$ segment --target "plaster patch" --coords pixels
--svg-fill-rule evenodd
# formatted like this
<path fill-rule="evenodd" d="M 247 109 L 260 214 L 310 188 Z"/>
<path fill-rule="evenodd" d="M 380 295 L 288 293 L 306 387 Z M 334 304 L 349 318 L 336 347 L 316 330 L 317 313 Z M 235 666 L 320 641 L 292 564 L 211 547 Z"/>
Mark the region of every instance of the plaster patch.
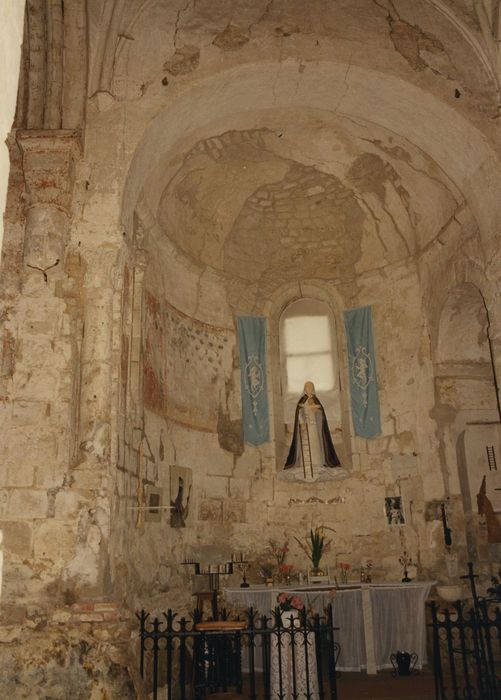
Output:
<path fill-rule="evenodd" d="M 163 64 L 164 70 L 174 76 L 185 75 L 193 71 L 198 67 L 200 59 L 200 51 L 197 47 L 188 45 L 177 49 L 171 58 Z"/>
<path fill-rule="evenodd" d="M 223 31 L 216 35 L 215 39 L 213 40 L 213 44 L 224 51 L 230 51 L 239 49 L 249 41 L 249 37 L 237 26 L 232 24 L 228 24 Z"/>

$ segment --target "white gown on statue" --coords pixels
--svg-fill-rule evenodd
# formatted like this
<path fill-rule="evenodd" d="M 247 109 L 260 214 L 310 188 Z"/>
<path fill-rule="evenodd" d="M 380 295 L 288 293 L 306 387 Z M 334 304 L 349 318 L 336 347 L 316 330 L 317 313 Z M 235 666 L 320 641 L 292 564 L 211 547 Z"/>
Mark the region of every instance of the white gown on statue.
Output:
<path fill-rule="evenodd" d="M 317 405 L 306 402 L 300 407 L 298 415 L 298 447 L 296 464 L 280 472 L 279 479 L 290 481 L 321 481 L 342 479 L 347 476 L 347 471 L 340 467 L 334 469 L 326 466 L 326 458 L 322 438 L 322 412 Z"/>

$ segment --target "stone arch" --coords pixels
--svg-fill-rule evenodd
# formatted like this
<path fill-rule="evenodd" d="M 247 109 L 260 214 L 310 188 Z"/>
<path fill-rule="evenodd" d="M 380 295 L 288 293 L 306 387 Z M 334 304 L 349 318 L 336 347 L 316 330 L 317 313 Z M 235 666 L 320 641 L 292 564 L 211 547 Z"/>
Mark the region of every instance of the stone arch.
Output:
<path fill-rule="evenodd" d="M 314 281 L 304 281 L 299 284 L 289 284 L 281 286 L 263 308 L 263 313 L 268 318 L 269 328 L 269 354 L 270 358 L 268 383 L 272 394 L 271 404 L 272 408 L 271 422 L 274 428 L 275 451 L 278 471 L 285 462 L 288 446 L 286 439 L 284 408 L 282 398 L 279 339 L 279 328 L 281 315 L 288 305 L 301 299 L 310 298 L 323 302 L 329 309 L 334 320 L 339 370 L 341 418 L 336 445 L 342 465 L 349 468 L 351 463 L 350 422 L 350 415 L 348 389 L 341 379 L 348 374 L 347 357 L 342 326 L 342 310 L 344 306 L 340 296 L 333 286 L 323 286 Z"/>
<path fill-rule="evenodd" d="M 486 245 L 486 255 L 501 217 L 497 191 L 500 181 L 498 161 L 487 140 L 459 113 L 417 87 L 376 71 L 355 67 L 345 65 L 326 61 L 309 65 L 301 73 L 298 62 L 291 59 L 281 63 L 255 63 L 230 69 L 210 78 L 179 85 L 176 96 L 167 107 L 160 105 L 156 116 L 143 133 L 139 127 L 135 133 L 138 137 L 123 191 L 122 221 L 129 236 L 134 230 L 133 218 L 140 205 L 151 210 L 155 224 L 161 198 L 183 155 L 191 151 L 195 144 L 232 130 L 249 131 L 266 125 L 280 140 L 281 128 L 298 111 L 333 121 L 344 119 L 356 123 L 368 140 L 378 128 L 394 138 L 404 139 L 433 162 L 434 173 L 460 207 L 466 200 Z M 234 392 L 228 401 L 228 388 L 237 384 L 238 370 L 220 382 L 226 392 L 227 410 L 218 417 L 217 432 L 211 428 L 203 432 L 202 420 L 178 427 L 177 460 L 194 463 L 194 434 L 217 452 L 221 446 L 220 431 L 224 433 L 224 445 L 218 455 L 218 472 L 207 471 L 208 476 L 221 477 L 235 468 L 237 473 L 252 477 L 257 461 L 242 452 L 242 445 L 238 442 Z M 342 309 L 361 291 L 353 289 L 342 299 L 332 275 L 324 280 L 301 280 L 301 285 L 291 282 L 258 300 L 249 295 L 248 313 L 263 313 L 273 321 L 286 302 L 305 294 L 321 295 L 335 310 L 335 316 L 340 319 Z M 228 345 L 234 343 L 231 314 L 234 307 L 214 304 L 209 318 L 201 295 L 190 288 L 182 300 L 173 287 L 169 287 L 170 301 L 198 324 L 207 320 L 228 332 Z M 273 425 L 275 429 L 276 451 L 269 449 L 263 454 L 259 474 L 264 481 L 263 490 L 268 496 L 277 468 L 275 455 L 285 452 L 286 444 L 279 445 L 280 414 L 277 388 L 273 384 Z M 174 280 L 179 273 L 182 254 L 166 234 L 158 243 L 168 258 L 169 274 Z M 200 508 L 203 519 L 214 519 L 214 538 L 220 533 L 221 507 L 215 508 L 213 493 L 208 488 Z M 308 154 L 309 162 L 324 172 L 326 167 L 319 152 Z M 343 409 L 343 433 L 351 435 L 348 404 Z M 347 444 L 348 459 L 357 464 L 355 439 Z M 187 265 L 195 278 L 200 272 L 200 260 L 190 259 Z M 212 269 L 204 281 L 216 286 L 217 276 Z M 338 352 L 343 366 L 347 362 L 342 342 Z M 231 444 L 237 448 L 232 452 L 226 448 Z M 401 96 L 396 106 L 394 94 Z"/>
<path fill-rule="evenodd" d="M 450 289 L 440 312 L 434 357 L 436 405 L 436 416 L 438 420 L 445 482 L 447 495 L 464 516 L 465 538 L 469 557 L 486 561 L 488 557 L 484 536 L 476 512 L 476 495 L 480 489 L 483 475 L 488 473 L 486 446 L 493 444 L 499 457 L 499 415 L 496 397 L 496 386 L 489 328 L 489 317 L 484 297 L 478 287 L 471 282 L 462 282 Z M 488 497 L 496 496 L 493 474 L 488 481 Z"/>
<path fill-rule="evenodd" d="M 488 317 L 483 295 L 477 287 L 469 281 L 458 285 L 450 290 L 441 311 L 436 353 L 436 363 L 478 362 L 487 363 L 491 361 L 487 339 L 488 327 Z"/>
<path fill-rule="evenodd" d="M 475 253 L 469 255 L 462 250 L 457 254 L 453 252 L 447 256 L 436 258 L 433 264 L 432 277 L 436 280 L 441 279 L 442 284 L 428 283 L 425 298 L 426 307 L 429 311 L 428 316 L 428 324 L 430 332 L 432 356 L 435 365 L 439 360 L 440 327 L 443 311 L 451 301 L 451 294 L 458 294 L 460 289 L 470 289 L 472 297 L 481 298 L 488 320 L 492 368 L 496 378 L 496 385 L 498 410 L 501 414 L 499 406 L 499 378 L 501 369 L 500 334 L 500 318 L 498 300 L 501 294 L 501 279 L 498 272 L 499 268 L 499 251 L 490 259 L 481 260 Z M 478 243 L 476 235 L 473 240 L 474 252 Z"/>
<path fill-rule="evenodd" d="M 432 157 L 439 169 L 470 204 L 483 238 L 491 245 L 491 237 L 501 224 L 501 212 L 498 195 L 501 179 L 498 160 L 486 139 L 462 115 L 420 88 L 378 71 L 352 66 L 345 83 L 348 65 L 325 61 L 307 65 L 298 83 L 298 63 L 292 59 L 279 64 L 248 64 L 225 71 L 191 86 L 167 107 L 161 108 L 137 144 L 124 188 L 122 218 L 126 230 L 130 230 L 132 212 L 142 189 L 148 193 L 152 210 L 156 210 L 158 200 L 173 172 L 166 159 L 166 153 L 171 164 L 177 154 L 187 151 L 195 141 L 232 126 L 243 129 L 255 127 L 257 119 L 270 119 L 279 112 L 286 124 L 288 111 L 300 109 L 318 110 L 352 120 L 366 127 L 376 126 L 401 136 Z M 397 103 L 394 99 L 395 93 L 401 95 Z M 364 94 L 363 102 L 357 97 Z"/>

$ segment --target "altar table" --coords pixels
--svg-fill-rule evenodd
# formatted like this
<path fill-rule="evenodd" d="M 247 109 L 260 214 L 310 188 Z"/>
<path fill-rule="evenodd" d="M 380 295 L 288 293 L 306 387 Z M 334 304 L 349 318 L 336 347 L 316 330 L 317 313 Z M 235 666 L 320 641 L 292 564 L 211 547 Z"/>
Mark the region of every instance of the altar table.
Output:
<path fill-rule="evenodd" d="M 390 655 L 399 651 L 415 652 L 418 656 L 416 667 L 421 668 L 426 661 L 426 638 L 425 601 L 435 581 L 403 583 L 342 584 L 332 598 L 332 587 L 313 585 L 292 587 L 282 586 L 267 587 L 263 585 L 246 588 L 226 588 L 222 591 L 229 604 L 243 608 L 251 607 L 261 615 L 268 614 L 276 607 L 278 593 L 287 590 L 299 595 L 309 609 L 322 614 L 326 606 L 332 602 L 334 626 L 340 629 L 335 634 L 341 648 L 337 668 L 343 671 L 360 671 L 365 669 L 368 674 L 375 674 L 379 670 L 392 667 Z"/>

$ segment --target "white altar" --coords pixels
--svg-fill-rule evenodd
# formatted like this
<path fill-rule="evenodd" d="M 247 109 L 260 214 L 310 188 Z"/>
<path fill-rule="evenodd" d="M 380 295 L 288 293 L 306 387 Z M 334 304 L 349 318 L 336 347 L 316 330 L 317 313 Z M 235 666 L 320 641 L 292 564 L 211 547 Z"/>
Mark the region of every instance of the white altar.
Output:
<path fill-rule="evenodd" d="M 246 588 L 223 588 L 224 597 L 230 605 L 241 608 L 252 608 L 261 615 L 268 614 L 275 607 L 278 594 L 286 589 L 292 591 L 302 598 L 307 608 L 322 614 L 326 606 L 332 602 L 334 626 L 340 629 L 334 634 L 341 647 L 337 668 L 342 671 L 357 671 L 366 670 L 368 674 L 375 674 L 379 670 L 392 667 L 390 655 L 399 651 L 415 652 L 418 656 L 416 667 L 421 668 L 426 661 L 426 638 L 425 601 L 435 581 L 426 582 L 357 584 L 341 585 L 332 597 L 332 587 L 314 585 L 290 587 L 284 586 L 279 587 L 253 586 Z"/>

